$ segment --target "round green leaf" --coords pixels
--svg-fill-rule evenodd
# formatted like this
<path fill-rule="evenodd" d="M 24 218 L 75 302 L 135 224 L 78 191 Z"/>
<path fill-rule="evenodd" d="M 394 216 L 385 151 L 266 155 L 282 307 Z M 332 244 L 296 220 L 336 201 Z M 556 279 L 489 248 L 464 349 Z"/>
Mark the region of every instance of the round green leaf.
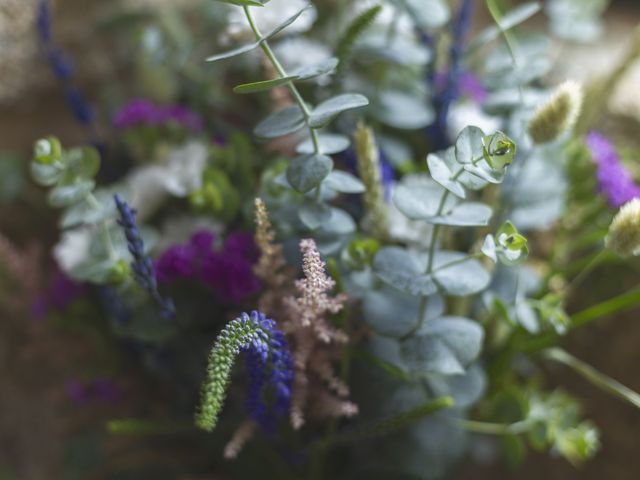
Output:
<path fill-rule="evenodd" d="M 342 94 L 331 98 L 321 103 L 312 111 L 308 121 L 310 128 L 320 128 L 325 126 L 336 116 L 344 111 L 365 106 L 369 104 L 368 99 L 362 95 L 358 94 Z"/>
<path fill-rule="evenodd" d="M 299 192 L 305 193 L 317 187 L 329 174 L 333 167 L 333 162 L 331 158 L 325 155 L 305 155 L 297 157 L 292 161 L 287 169 L 287 180 L 292 187 Z"/>
<path fill-rule="evenodd" d="M 365 186 L 358 178 L 347 172 L 337 170 L 333 170 L 326 178 L 323 185 L 338 192 L 356 194 L 365 192 Z"/>
<path fill-rule="evenodd" d="M 396 187 L 393 194 L 393 201 L 395 205 L 404 215 L 413 220 L 422 220 L 431 218 L 435 216 L 443 194 L 441 187 L 435 185 L 421 184 L 408 184 L 404 183 Z M 445 209 L 450 208 L 456 201 L 452 198 L 448 198 L 445 204 Z"/>
<path fill-rule="evenodd" d="M 472 258 L 468 258 L 466 254 L 450 251 L 438 251 L 435 255 L 432 274 L 439 289 L 443 294 L 454 296 L 466 296 L 476 294 L 483 290 L 489 285 L 491 278 L 490 274 L 486 271 L 478 260 Z"/>
<path fill-rule="evenodd" d="M 346 235 L 352 233 L 356 230 L 356 224 L 352 217 L 344 210 L 337 208 L 331 208 L 331 215 L 328 221 L 322 224 L 318 230 L 319 234 L 327 234 L 327 236 Z"/>
<path fill-rule="evenodd" d="M 483 131 L 479 128 L 474 126 L 467 126 L 461 131 L 456 140 L 455 145 L 455 158 L 458 163 L 463 164 L 468 164 L 475 160 L 483 157 L 483 139 L 485 135 Z"/>
<path fill-rule="evenodd" d="M 479 355 L 481 350 L 484 334 L 480 325 L 469 319 L 461 317 L 445 316 L 426 323 L 417 334 L 410 337 L 401 343 L 401 353 L 407 367 L 416 374 L 435 373 L 446 375 L 460 375 L 465 373 L 466 369 Z"/>
<path fill-rule="evenodd" d="M 426 157 L 430 175 L 435 181 L 455 195 L 461 198 L 465 198 L 466 194 L 463 186 L 458 181 L 453 178 L 455 174 L 452 171 L 442 158 L 435 154 L 430 154 Z"/>
<path fill-rule="evenodd" d="M 307 80 L 331 73 L 335 70 L 339 62 L 338 58 L 331 57 L 317 64 L 304 66 L 292 72 L 292 75 L 298 76 L 297 81 L 302 81 Z"/>
<path fill-rule="evenodd" d="M 67 151 L 64 157 L 64 162 L 67 166 L 67 171 L 65 172 L 65 176 L 70 175 L 84 179 L 93 179 L 97 173 L 100 167 L 100 156 L 97 150 L 91 147 L 81 147 L 79 148 L 73 148 Z"/>
<path fill-rule="evenodd" d="M 254 134 L 259 137 L 267 139 L 280 137 L 297 131 L 305 126 L 305 119 L 303 113 L 298 106 L 292 105 L 278 111 L 270 115 L 258 124 L 254 130 Z"/>
<path fill-rule="evenodd" d="M 315 230 L 321 225 L 329 221 L 332 214 L 331 208 L 327 204 L 314 202 L 307 202 L 302 205 L 298 211 L 298 215 L 301 221 L 311 230 Z"/>
<path fill-rule="evenodd" d="M 449 212 L 439 216 L 436 216 L 426 219 L 429 223 L 442 225 L 466 227 L 471 226 L 487 226 L 492 215 L 492 210 L 488 205 L 477 202 L 464 202 L 452 208 Z"/>
<path fill-rule="evenodd" d="M 320 153 L 327 155 L 335 154 L 345 150 L 350 146 L 350 141 L 346 136 L 337 134 L 322 133 L 317 135 L 317 137 Z M 311 138 L 310 138 L 300 143 L 296 148 L 297 153 L 302 154 L 309 154 L 314 153 L 315 150 L 313 142 Z"/>
<path fill-rule="evenodd" d="M 379 103 L 373 113 L 381 122 L 394 128 L 412 130 L 423 128 L 433 123 L 435 116 L 434 112 L 426 101 L 421 101 L 415 98 L 415 96 L 399 91 L 383 91 L 380 96 Z"/>
<path fill-rule="evenodd" d="M 437 291 L 437 286 L 432 275 L 424 273 L 424 269 L 423 262 L 418 262 L 414 255 L 402 248 L 398 247 L 385 247 L 378 252 L 374 259 L 373 266 L 376 273 L 384 282 L 397 289 L 415 296 L 431 295 Z"/>
<path fill-rule="evenodd" d="M 51 206 L 56 207 L 65 207 L 76 203 L 82 200 L 92 191 L 95 186 L 95 182 L 91 180 L 85 180 L 69 185 L 64 185 L 58 186 L 51 190 L 48 196 L 48 201 Z"/>
<path fill-rule="evenodd" d="M 59 168 L 54 165 L 41 163 L 33 161 L 30 164 L 31 175 L 36 183 L 43 186 L 50 186 L 56 184 L 60 178 L 61 172 Z"/>

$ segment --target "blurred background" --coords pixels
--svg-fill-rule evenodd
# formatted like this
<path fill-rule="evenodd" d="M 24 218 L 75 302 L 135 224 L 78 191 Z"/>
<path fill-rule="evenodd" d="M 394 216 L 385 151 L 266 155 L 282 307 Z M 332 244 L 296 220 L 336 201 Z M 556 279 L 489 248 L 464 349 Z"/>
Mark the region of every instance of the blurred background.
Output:
<path fill-rule="evenodd" d="M 173 447 L 159 439 L 153 450 L 136 451 L 135 438 L 108 445 L 108 452 L 97 452 L 96 436 L 104 430 L 105 420 L 134 411 L 140 399 L 136 392 L 162 395 L 149 390 L 135 370 L 120 369 L 118 391 L 111 392 L 115 401 L 92 404 L 69 401 L 73 393 L 73 380 L 81 375 L 84 367 L 109 350 L 103 339 L 84 331 L 82 325 L 61 326 L 54 320 L 41 321 L 25 308 L 3 308 L 0 324 L 0 479 L 61 479 L 61 463 L 72 461 L 91 465 L 101 454 L 125 464 L 140 456 L 168 455 Z M 29 159 L 34 139 L 53 133 L 65 144 L 85 143 L 88 132 L 75 121 L 65 102 L 59 83 L 43 57 L 35 29 L 37 0 L 0 0 L 0 193 L 0 232 L 26 252 L 24 257 L 14 259 L 26 277 L 33 277 L 29 286 L 35 292 L 50 280 L 37 273 L 51 269 L 46 253 L 55 240 L 55 219 L 48 215 L 42 192 L 25 177 L 3 166 L 11 162 L 25 162 Z M 457 478 L 580 479 L 636 479 L 640 470 L 640 416 L 634 408 L 602 392 L 561 367 L 555 367 L 548 372 L 553 381 L 584 401 L 586 415 L 594 420 L 602 432 L 602 452 L 579 470 L 560 459 L 532 453 L 518 470 L 479 462 L 462 465 Z M 115 47 L 114 28 L 106 19 L 115 10 L 135 12 L 142 8 L 160 9 L 190 2 L 186 0 L 54 0 L 56 42 L 74 58 L 76 82 L 92 103 L 99 105 L 109 93 L 109 82 L 130 82 L 135 75 L 121 50 Z M 636 366 L 640 361 L 640 323 L 637 311 L 617 315 L 574 333 L 564 341 L 564 348 L 636 391 L 640 391 L 640 377 Z M 611 72 L 625 53 L 632 31 L 640 23 L 640 0 L 614 0 L 605 17 L 606 32 L 598 42 L 584 46 L 560 41 L 553 47 L 557 65 L 554 81 L 565 77 L 587 82 Z M 623 77 L 602 117 L 602 128 L 616 132 L 630 150 L 640 151 L 640 64 L 636 63 Z M 624 278 L 614 268 L 586 281 L 582 288 L 586 299 L 593 293 L 619 292 L 633 285 L 637 278 Z M 474 25 L 478 30 L 487 21 L 480 7 Z M 527 27 L 545 26 L 547 19 L 539 14 Z M 20 215 L 27 210 L 41 212 L 37 217 Z M 104 139 L 110 133 L 100 131 L 95 133 Z M 97 112 L 98 116 L 108 118 L 109 112 Z M 5 298 L 0 291 L 0 302 L 14 300 Z M 580 308 L 580 298 L 570 310 Z M 102 478 L 96 465 L 96 477 Z M 475 452 L 479 460 L 483 452 Z"/>

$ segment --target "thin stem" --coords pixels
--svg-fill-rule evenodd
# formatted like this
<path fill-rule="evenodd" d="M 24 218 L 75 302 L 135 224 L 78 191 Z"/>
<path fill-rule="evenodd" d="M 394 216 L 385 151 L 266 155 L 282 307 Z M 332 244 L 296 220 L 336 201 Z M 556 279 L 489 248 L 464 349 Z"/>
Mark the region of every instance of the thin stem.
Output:
<path fill-rule="evenodd" d="M 280 78 L 284 78 L 288 76 L 286 71 L 277 58 L 275 54 L 269 45 L 267 40 L 263 38 L 250 12 L 250 7 L 244 5 L 243 9 L 248 22 L 255 36 L 257 41 L 260 41 L 260 46 L 262 50 L 274 67 L 280 76 Z M 293 81 L 287 81 L 286 85 L 303 114 L 310 136 L 315 154 L 321 154 L 317 130 L 309 126 L 309 121 L 311 113 L 302 96 Z M 316 190 L 316 200 L 320 200 L 320 185 Z"/>
<path fill-rule="evenodd" d="M 591 271 L 596 267 L 604 260 L 608 257 L 608 251 L 603 249 L 587 263 L 583 269 L 568 283 L 562 288 L 561 293 L 567 292 L 571 289 L 574 289 L 583 282 Z"/>
<path fill-rule="evenodd" d="M 612 378 L 596 370 L 586 363 L 578 359 L 567 352 L 559 348 L 551 348 L 543 352 L 545 358 L 561 363 L 571 368 L 587 380 L 596 386 L 609 393 L 630 403 L 640 409 L 640 395 Z"/>
<path fill-rule="evenodd" d="M 531 427 L 531 423 L 529 420 L 525 420 L 511 424 L 502 424 L 485 422 L 462 419 L 455 419 L 457 425 L 466 430 L 477 433 L 493 435 L 517 435 L 527 432 Z"/>

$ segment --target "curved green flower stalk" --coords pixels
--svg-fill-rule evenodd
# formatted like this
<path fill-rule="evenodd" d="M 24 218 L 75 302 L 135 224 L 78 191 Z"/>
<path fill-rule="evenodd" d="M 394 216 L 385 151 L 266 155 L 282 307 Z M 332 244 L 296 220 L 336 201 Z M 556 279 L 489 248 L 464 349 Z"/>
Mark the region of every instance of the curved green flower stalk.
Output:
<path fill-rule="evenodd" d="M 210 354 L 207 369 L 207 378 L 202 389 L 202 399 L 200 408 L 196 416 L 196 426 L 211 432 L 215 427 L 226 396 L 226 392 L 230 379 L 230 374 L 236 358 L 242 349 L 253 342 L 259 342 L 261 338 L 258 326 L 250 321 L 248 317 L 242 316 L 231 321 L 223 330 L 218 337 Z"/>

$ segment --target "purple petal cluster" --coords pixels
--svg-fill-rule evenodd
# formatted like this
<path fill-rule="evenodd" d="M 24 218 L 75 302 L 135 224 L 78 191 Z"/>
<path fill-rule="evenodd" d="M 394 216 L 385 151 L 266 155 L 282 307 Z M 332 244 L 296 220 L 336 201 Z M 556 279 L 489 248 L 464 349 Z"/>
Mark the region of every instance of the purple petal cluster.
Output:
<path fill-rule="evenodd" d="M 624 204 L 635 198 L 640 197 L 640 189 L 622 163 L 620 158 L 611 142 L 603 135 L 596 131 L 592 131 L 587 135 L 586 144 L 590 151 L 597 168 L 597 179 L 599 192 L 605 195 L 610 206 L 614 208 L 618 208 Z"/>
<path fill-rule="evenodd" d="M 197 114 L 179 105 L 158 105 L 148 100 L 142 99 L 137 99 L 129 102 L 114 114 L 113 121 L 116 127 L 124 129 L 133 128 L 143 125 L 159 127 L 174 124 L 178 125 L 192 132 L 196 133 L 202 131 L 203 123 L 201 117 Z"/>
<path fill-rule="evenodd" d="M 137 283 L 148 292 L 161 308 L 161 314 L 163 318 L 172 318 L 175 314 L 175 308 L 172 299 L 164 298 L 159 294 L 156 276 L 151 259 L 144 252 L 144 243 L 141 235 L 136 223 L 136 211 L 130 208 L 128 204 L 115 193 L 114 198 L 120 217 L 117 222 L 123 229 L 127 242 L 129 251 L 134 258 L 130 265 Z"/>
<path fill-rule="evenodd" d="M 40 0 L 37 11 L 36 24 L 40 40 L 46 52 L 47 59 L 53 72 L 59 79 L 62 82 L 65 99 L 74 116 L 79 123 L 89 126 L 94 122 L 95 117 L 95 113 L 93 109 L 87 102 L 83 94 L 73 83 L 73 78 L 74 70 L 73 63 L 63 50 L 56 45 L 53 39 L 51 25 L 52 23 L 50 5 L 49 0 Z"/>
<path fill-rule="evenodd" d="M 120 387 L 111 380 L 103 377 L 97 377 L 89 382 L 83 382 L 74 379 L 67 382 L 66 387 L 67 396 L 76 404 L 85 404 L 92 401 L 100 401 L 110 403 L 117 403 L 122 397 L 122 391 Z"/>
<path fill-rule="evenodd" d="M 241 317 L 246 321 L 250 321 L 256 325 L 258 334 L 255 340 L 248 344 L 243 349 L 246 353 L 246 366 L 249 377 L 249 383 L 247 389 L 246 407 L 250 418 L 262 427 L 265 432 L 271 433 L 275 431 L 277 419 L 287 416 L 290 408 L 293 378 L 293 360 L 283 333 L 276 327 L 276 323 L 260 312 L 253 311 L 250 317 L 244 312 Z"/>
<path fill-rule="evenodd" d="M 253 272 L 253 266 L 257 260 L 259 254 L 251 234 L 239 232 L 230 234 L 219 251 L 213 250 L 214 233 L 206 231 L 200 231 L 193 235 L 187 244 L 175 245 L 166 250 L 156 262 L 156 272 L 158 279 L 162 282 L 169 282 L 181 279 L 196 279 L 212 287 L 219 302 L 224 304 L 229 303 L 237 304 L 260 289 L 260 282 Z"/>

